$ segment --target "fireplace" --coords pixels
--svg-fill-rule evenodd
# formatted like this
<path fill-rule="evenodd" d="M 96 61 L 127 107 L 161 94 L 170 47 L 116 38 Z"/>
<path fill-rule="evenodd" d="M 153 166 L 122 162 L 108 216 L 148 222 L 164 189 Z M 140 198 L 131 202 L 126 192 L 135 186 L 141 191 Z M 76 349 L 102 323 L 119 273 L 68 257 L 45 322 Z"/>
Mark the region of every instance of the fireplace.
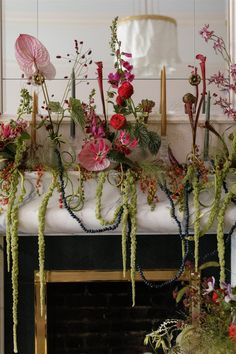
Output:
<path fill-rule="evenodd" d="M 82 303 L 81 292 L 93 293 L 97 290 L 97 298 L 101 306 L 101 290 L 107 290 L 107 296 L 111 296 L 119 287 L 123 293 L 126 291 L 129 310 L 134 312 L 126 316 L 138 316 L 131 304 L 131 285 L 122 275 L 121 236 L 114 235 L 59 236 L 46 236 L 46 259 L 45 268 L 47 272 L 47 298 L 49 306 L 44 313 L 47 317 L 45 322 L 45 317 L 40 319 L 38 309 L 38 277 L 37 272 L 38 268 L 37 237 L 33 236 L 21 236 L 19 242 L 19 309 L 18 342 L 19 354 L 59 354 L 51 349 L 53 345 L 51 341 L 58 340 L 52 332 L 50 322 L 54 315 L 59 316 L 56 309 L 52 305 L 62 309 L 65 305 L 60 305 L 62 301 L 70 304 L 78 302 L 79 295 Z M 177 235 L 137 235 L 137 261 L 143 268 L 149 280 L 161 281 L 172 277 L 181 262 L 181 246 Z M 167 316 L 175 315 L 175 304 L 171 297 L 172 287 L 166 287 L 162 289 L 153 289 L 154 293 L 144 284 L 137 279 L 137 310 L 144 311 L 143 322 L 145 322 L 140 334 L 143 340 L 143 328 L 145 327 L 147 332 L 155 328 L 157 320 L 166 317 L 166 306 L 170 311 Z M 5 270 L 5 354 L 12 354 L 12 337 L 11 308 L 12 304 L 11 289 L 11 280 L 9 275 Z M 211 235 L 201 240 L 201 250 L 215 248 L 215 235 Z M 139 301 L 139 293 L 142 299 L 149 297 L 152 302 L 152 310 L 147 302 L 148 310 L 142 310 Z M 66 293 L 68 287 L 73 297 L 73 302 L 67 294 L 67 299 L 58 298 L 55 294 L 62 292 Z M 81 354 L 87 352 L 76 350 L 75 345 L 69 354 Z M 159 302 L 159 310 L 154 310 L 154 305 Z M 229 268 L 230 258 L 227 254 L 227 267 Z M 116 354 L 125 354 L 125 351 L 119 352 L 117 348 Z M 67 354 L 69 351 L 60 351 L 61 354 Z M 52 339 L 47 338 L 47 334 L 52 335 Z M 86 312 L 91 313 L 91 309 L 87 308 Z M 93 288 L 89 288 L 87 284 L 92 284 Z M 135 330 L 136 324 L 130 326 Z M 83 286 L 83 290 L 79 289 L 79 285 Z M 114 300 L 120 296 L 112 296 Z M 110 307 L 107 311 L 114 312 Z M 78 311 L 73 304 L 72 308 Z M 62 326 L 61 322 L 55 325 Z M 70 316 L 68 311 L 65 316 Z M 103 315 L 98 312 L 98 317 Z M 114 288 L 108 288 L 112 284 Z M 111 316 L 105 312 L 105 316 Z M 126 327 L 126 332 L 130 329 Z"/>
<path fill-rule="evenodd" d="M 84 270 L 80 271 L 46 271 L 47 298 L 42 317 L 40 311 L 40 293 L 39 274 L 35 273 L 35 354 L 60 354 L 65 353 L 76 354 L 123 354 L 134 353 L 141 354 L 147 351 L 143 344 L 144 336 L 166 317 L 172 317 L 175 311 L 175 303 L 171 296 L 171 290 L 149 288 L 141 281 L 141 277 L 137 276 L 136 285 L 136 307 L 131 307 L 131 290 L 129 274 L 124 279 L 122 271 L 103 271 Z M 163 281 L 174 278 L 176 270 L 158 270 L 146 271 L 146 276 L 152 281 Z M 181 280 L 189 281 L 189 273 L 182 275 Z"/>

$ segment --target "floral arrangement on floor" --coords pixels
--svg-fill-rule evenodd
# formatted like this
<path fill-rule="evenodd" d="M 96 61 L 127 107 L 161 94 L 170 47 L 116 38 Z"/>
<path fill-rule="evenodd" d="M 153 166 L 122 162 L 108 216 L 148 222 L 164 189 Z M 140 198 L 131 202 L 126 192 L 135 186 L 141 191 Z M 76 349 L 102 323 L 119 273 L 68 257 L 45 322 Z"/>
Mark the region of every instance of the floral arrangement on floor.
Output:
<path fill-rule="evenodd" d="M 225 248 L 236 226 L 233 225 L 225 240 L 224 231 L 224 217 L 229 204 L 235 202 L 234 197 L 236 193 L 235 186 L 228 188 L 226 178 L 234 167 L 236 147 L 236 133 L 232 137 L 232 147 L 230 151 L 222 138 L 210 123 L 210 94 L 207 95 L 206 72 L 206 57 L 200 54 L 196 57 L 199 62 L 200 70 L 196 67 L 192 67 L 189 81 L 195 92 L 184 95 L 183 100 L 185 112 L 189 119 L 192 132 L 192 149 L 188 156 L 185 164 L 180 164 L 169 148 L 169 162 L 161 161 L 157 157 L 161 141 L 158 133 L 148 128 L 148 117 L 156 103 L 146 98 L 136 105 L 133 98 L 135 94 L 133 68 L 130 62 L 132 55 L 121 51 L 121 44 L 117 37 L 117 17 L 111 24 L 111 53 L 114 59 L 114 71 L 107 76 L 110 87 L 105 95 L 103 84 L 103 69 L 102 62 L 97 62 L 98 85 L 101 98 L 103 115 L 96 113 L 95 90 L 91 90 L 87 103 L 76 98 L 76 84 L 87 79 L 88 66 L 92 63 L 90 50 L 83 51 L 83 43 L 75 40 L 75 54 L 66 56 L 72 66 L 71 75 L 67 78 L 65 90 L 61 101 L 55 101 L 48 91 L 47 81 L 55 77 L 55 68 L 51 63 L 48 51 L 38 39 L 26 34 L 20 35 L 16 41 L 16 59 L 28 81 L 42 90 L 44 101 L 42 105 L 44 114 L 40 115 L 40 124 L 35 119 L 36 114 L 35 99 L 24 89 L 21 93 L 21 99 L 18 111 L 18 120 L 5 124 L 1 124 L 0 141 L 2 148 L 0 152 L 3 159 L 11 162 L 0 171 L 1 195 L 2 204 L 7 204 L 6 217 L 6 231 L 8 267 L 12 275 L 14 352 L 17 353 L 18 263 L 18 212 L 25 195 L 24 172 L 27 168 L 38 170 L 40 179 L 44 170 L 52 171 L 52 179 L 49 188 L 43 195 L 38 215 L 38 251 L 42 310 L 45 299 L 45 281 L 44 274 L 45 252 L 44 230 L 48 202 L 56 189 L 60 194 L 59 207 L 64 207 L 86 233 L 96 233 L 115 230 L 121 222 L 122 234 L 122 250 L 124 275 L 126 274 L 127 254 L 127 247 L 131 247 L 129 264 L 132 288 L 132 304 L 135 305 L 135 277 L 137 268 L 146 284 L 157 288 L 175 281 L 183 273 L 186 261 L 190 255 L 189 246 L 192 241 L 194 245 L 194 271 L 198 273 L 200 264 L 199 246 L 200 238 L 205 235 L 217 218 L 217 252 L 219 257 L 221 285 L 225 280 Z M 164 192 L 170 203 L 171 214 L 178 227 L 183 253 L 181 265 L 174 279 L 160 285 L 150 283 L 136 260 L 137 208 L 137 188 L 147 194 L 147 201 L 153 210 L 158 201 L 157 192 L 158 187 Z M 231 63 L 224 42 L 205 26 L 201 32 L 206 41 L 213 40 L 215 50 L 224 56 L 229 66 L 230 80 L 220 73 L 212 77 L 210 82 L 215 84 L 223 91 L 235 90 L 236 75 L 235 68 Z M 83 208 L 85 198 L 83 184 L 88 178 L 97 178 L 96 201 L 96 216 L 102 227 L 95 230 L 89 229 L 76 213 Z M 204 128 L 218 137 L 223 148 L 211 161 L 207 152 L 203 158 L 196 142 L 200 113 L 206 109 L 206 120 Z M 84 133 L 83 146 L 74 160 L 75 152 L 67 152 L 72 161 L 64 161 L 62 157 L 64 138 L 61 134 L 61 124 L 66 116 L 70 117 L 71 138 L 72 148 L 76 145 L 75 124 L 79 125 Z M 121 191 L 120 201 L 109 221 L 102 216 L 102 198 L 104 185 L 107 180 Z M 53 161 L 42 163 L 39 158 L 40 149 L 35 140 L 35 129 L 46 128 L 53 153 Z M 215 177 L 213 201 L 207 223 L 202 227 L 200 194 L 209 187 L 209 174 Z M 65 186 L 70 169 L 78 170 L 80 177 L 78 189 L 71 196 L 66 195 Z M 222 107 L 225 114 L 234 119 L 234 113 L 231 103 L 224 98 L 216 96 L 215 103 Z M 24 114 L 32 112 L 31 143 L 26 145 L 28 135 L 26 131 L 27 125 L 23 118 Z M 190 221 L 189 200 L 192 192 L 194 205 L 193 236 L 189 230 Z M 140 152 L 152 156 L 146 161 L 140 161 L 136 154 Z M 178 207 L 182 213 L 184 222 L 180 221 L 176 211 Z M 113 113 L 108 117 L 107 104 L 112 105 Z M 111 170 L 115 173 L 111 183 Z M 172 326 L 173 322 L 168 322 L 167 326 Z M 58 59 L 63 59 L 59 54 Z"/>
<path fill-rule="evenodd" d="M 203 279 L 201 286 L 201 290 L 197 287 L 190 284 L 178 291 L 173 292 L 177 302 L 183 302 L 186 316 L 184 320 L 178 319 L 173 319 L 167 320 L 156 330 L 146 336 L 145 340 L 145 344 L 151 346 L 155 353 L 159 353 L 162 347 L 165 354 L 219 354 L 223 353 L 232 354 L 236 352 L 236 325 L 235 321 L 236 299 L 236 288 L 226 283 L 222 283 L 220 288 L 215 287 L 216 282 L 214 277 Z"/>

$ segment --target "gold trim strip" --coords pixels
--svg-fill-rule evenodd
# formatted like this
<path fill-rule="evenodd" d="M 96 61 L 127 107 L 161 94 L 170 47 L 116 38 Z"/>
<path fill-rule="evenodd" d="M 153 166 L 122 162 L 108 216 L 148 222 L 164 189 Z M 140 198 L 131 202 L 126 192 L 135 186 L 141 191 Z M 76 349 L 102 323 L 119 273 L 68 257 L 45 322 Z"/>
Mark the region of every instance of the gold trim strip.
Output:
<path fill-rule="evenodd" d="M 126 273 L 126 277 L 123 277 L 123 271 L 116 271 L 102 270 L 98 271 L 88 270 L 77 270 L 61 271 L 54 270 L 50 271 L 46 271 L 45 274 L 46 283 L 55 282 L 79 282 L 102 281 L 130 281 L 130 273 L 128 270 Z M 176 274 L 176 269 L 167 269 L 169 270 L 161 269 L 155 270 L 145 270 L 144 272 L 146 277 L 151 281 L 165 281 L 173 278 Z M 180 278 L 180 280 L 189 281 L 190 277 L 190 273 L 186 271 Z M 37 271 L 35 274 L 35 283 L 39 283 L 39 274 Z M 142 280 L 139 273 L 137 271 L 136 276 L 136 281 L 140 281 Z"/>
<path fill-rule="evenodd" d="M 175 24 L 177 27 L 177 22 L 174 18 L 167 16 L 163 15 L 159 15 L 151 14 L 153 15 L 145 14 L 143 15 L 139 15 L 129 16 L 121 18 L 118 20 L 118 24 L 121 23 L 136 20 L 159 20 L 169 22 Z"/>
<path fill-rule="evenodd" d="M 34 293 L 35 299 L 35 304 L 34 308 L 35 318 L 35 354 L 47 354 L 47 315 L 46 302 L 43 306 L 43 312 L 41 317 L 40 304 L 40 283 L 35 281 L 34 287 L 35 295 Z"/>

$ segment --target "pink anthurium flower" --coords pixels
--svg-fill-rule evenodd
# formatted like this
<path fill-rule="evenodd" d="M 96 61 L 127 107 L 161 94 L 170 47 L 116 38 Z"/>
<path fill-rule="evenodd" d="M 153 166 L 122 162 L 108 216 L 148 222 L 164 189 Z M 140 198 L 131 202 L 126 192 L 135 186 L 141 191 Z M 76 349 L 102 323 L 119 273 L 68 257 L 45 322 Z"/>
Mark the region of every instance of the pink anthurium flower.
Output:
<path fill-rule="evenodd" d="M 51 79 L 55 77 L 56 72 L 54 67 L 51 63 L 49 54 L 47 50 L 41 42 L 36 38 L 30 35 L 26 34 L 20 34 L 16 41 L 15 46 L 15 53 L 16 59 L 21 69 L 27 77 L 29 77 L 39 73 L 43 75 L 47 79 Z"/>
<path fill-rule="evenodd" d="M 111 145 L 110 141 L 106 139 L 100 138 L 90 141 L 86 142 L 82 148 L 82 149 L 78 156 L 80 164 L 86 169 L 89 171 L 100 171 L 105 169 L 110 166 L 110 161 L 107 157 L 108 152 L 110 151 Z"/>

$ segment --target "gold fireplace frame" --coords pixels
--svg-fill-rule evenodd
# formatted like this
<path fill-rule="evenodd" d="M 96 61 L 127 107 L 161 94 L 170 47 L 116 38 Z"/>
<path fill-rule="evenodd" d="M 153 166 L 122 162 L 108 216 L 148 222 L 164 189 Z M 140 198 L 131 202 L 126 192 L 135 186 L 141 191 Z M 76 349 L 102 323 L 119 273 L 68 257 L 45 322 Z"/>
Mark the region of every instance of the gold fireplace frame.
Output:
<path fill-rule="evenodd" d="M 45 275 L 46 283 L 59 282 L 81 282 L 104 281 L 130 281 L 130 273 L 128 272 L 126 273 L 126 277 L 123 277 L 123 270 L 105 270 L 97 271 L 92 270 L 60 271 L 54 270 L 52 271 L 45 271 Z M 42 310 L 42 317 L 40 310 L 40 282 L 39 273 L 35 271 L 34 280 L 35 308 L 35 354 L 48 354 L 47 351 L 47 304 L 45 303 Z M 149 281 L 164 281 L 172 279 L 176 274 L 176 270 L 172 269 L 164 270 L 166 269 L 159 269 L 155 270 L 145 270 L 145 275 Z M 186 270 L 179 280 L 184 281 L 191 281 L 191 273 Z M 142 281 L 142 280 L 138 272 L 136 275 L 136 281 Z"/>

